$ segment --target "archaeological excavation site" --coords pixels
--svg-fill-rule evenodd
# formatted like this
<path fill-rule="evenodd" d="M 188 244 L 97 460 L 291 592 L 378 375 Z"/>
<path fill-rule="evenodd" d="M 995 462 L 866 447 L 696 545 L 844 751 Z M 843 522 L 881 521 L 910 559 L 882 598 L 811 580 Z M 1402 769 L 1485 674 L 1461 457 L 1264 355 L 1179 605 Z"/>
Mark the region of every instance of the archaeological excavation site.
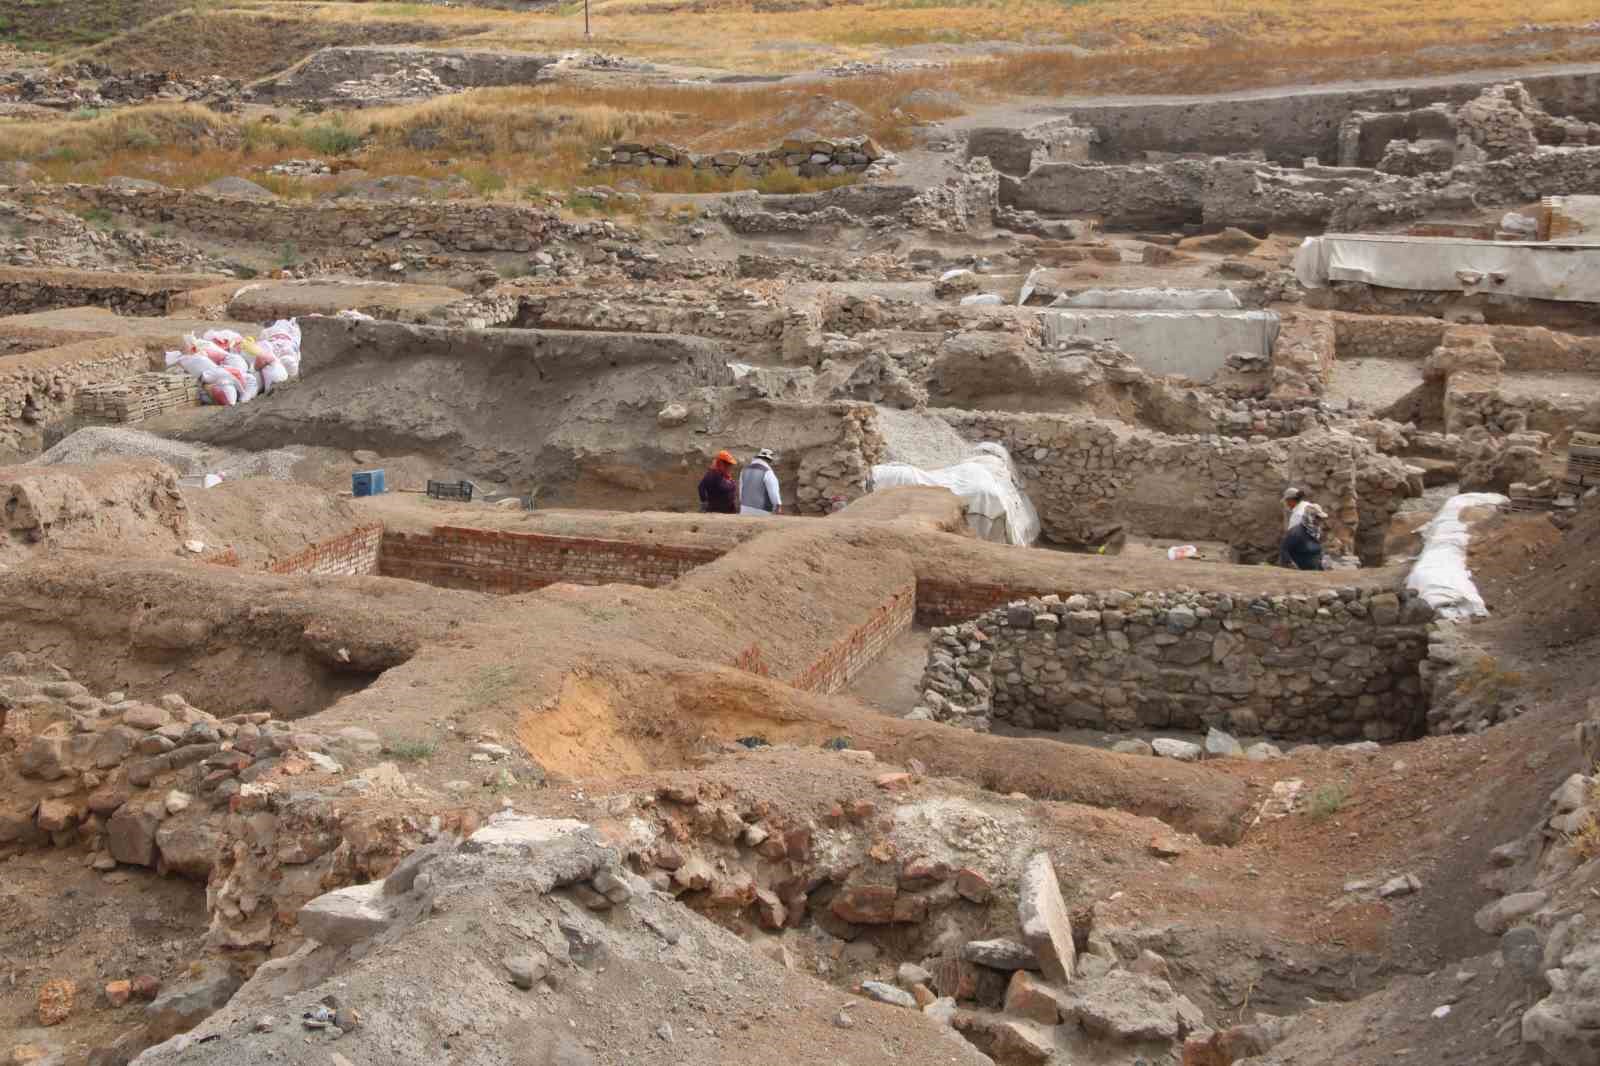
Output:
<path fill-rule="evenodd" d="M 1600 1066 L 1600 21 L 1585 3 L 1347 5 L 867 0 L 482 0 L 404 4 L 291 0 L 0 0 L 0 1066 Z"/>

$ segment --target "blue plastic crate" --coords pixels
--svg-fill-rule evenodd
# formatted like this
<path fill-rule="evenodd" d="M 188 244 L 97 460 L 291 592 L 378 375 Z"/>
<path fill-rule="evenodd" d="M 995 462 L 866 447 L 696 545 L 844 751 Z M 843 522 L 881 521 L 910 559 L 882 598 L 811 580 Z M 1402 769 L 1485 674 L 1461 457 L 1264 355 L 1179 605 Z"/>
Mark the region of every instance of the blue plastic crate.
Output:
<path fill-rule="evenodd" d="M 385 473 L 383 469 L 376 469 L 354 472 L 352 476 L 352 489 L 354 497 L 362 497 L 384 493 L 386 489 L 385 480 Z"/>

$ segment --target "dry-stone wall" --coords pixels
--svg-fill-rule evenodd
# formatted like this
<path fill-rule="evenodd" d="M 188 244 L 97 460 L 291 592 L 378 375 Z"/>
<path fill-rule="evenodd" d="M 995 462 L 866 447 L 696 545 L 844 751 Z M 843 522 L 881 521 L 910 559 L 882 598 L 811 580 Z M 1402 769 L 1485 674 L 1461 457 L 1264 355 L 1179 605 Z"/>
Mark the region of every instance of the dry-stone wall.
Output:
<path fill-rule="evenodd" d="M 99 209 L 132 216 L 146 222 L 168 224 L 199 233 L 264 242 L 294 242 L 303 246 L 360 247 L 391 239 L 409 240 L 424 248 L 429 241 L 439 249 L 463 252 L 531 252 L 553 239 L 591 228 L 600 233 L 611 232 L 610 223 L 566 224 L 549 211 L 531 206 L 473 201 L 414 201 L 392 204 L 348 201 L 304 203 L 222 196 L 172 188 L 134 189 L 87 185 L 33 185 L 12 194 L 26 202 L 71 208 Z"/>
<path fill-rule="evenodd" d="M 0 359 L 0 459 L 10 456 L 30 456 L 42 449 L 46 428 L 72 415 L 79 387 L 131 378 L 147 370 L 152 359 L 142 342 L 106 339 L 88 341 Z"/>
<path fill-rule="evenodd" d="M 1251 599 L 1218 593 L 1130 593 L 1118 590 L 1016 601 L 964 624 L 935 628 L 919 708 L 911 714 L 987 731 L 993 719 L 1022 728 L 1166 729 L 1200 731 L 1209 727 L 1293 739 L 1399 739 L 1421 735 L 1427 710 L 1418 665 L 1427 656 L 1430 607 L 1408 592 L 1349 588 Z"/>
<path fill-rule="evenodd" d="M 729 176 L 737 175 L 757 177 L 779 169 L 797 171 L 802 177 L 864 173 L 873 164 L 892 159 L 870 136 L 847 138 L 825 138 L 808 131 L 797 131 L 775 147 L 753 150 L 726 150 L 700 154 L 679 146 L 660 144 L 618 143 L 594 161 L 595 167 L 670 167 L 689 168 Z"/>

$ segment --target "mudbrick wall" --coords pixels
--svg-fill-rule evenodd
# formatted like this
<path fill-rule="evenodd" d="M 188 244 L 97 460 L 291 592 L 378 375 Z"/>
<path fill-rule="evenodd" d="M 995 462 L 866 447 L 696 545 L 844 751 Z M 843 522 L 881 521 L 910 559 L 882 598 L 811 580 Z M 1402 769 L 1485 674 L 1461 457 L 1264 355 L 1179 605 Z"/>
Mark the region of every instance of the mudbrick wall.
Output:
<path fill-rule="evenodd" d="M 0 458 L 31 456 L 43 449 L 45 428 L 73 414 L 77 390 L 82 386 L 129 378 L 149 369 L 151 357 L 141 341 L 109 340 L 86 341 L 0 359 Z"/>
<path fill-rule="evenodd" d="M 996 441 L 1008 449 L 1023 476 L 1024 488 L 1037 508 L 1045 541 L 1074 546 L 1100 546 L 1120 532 L 1226 542 L 1245 560 L 1274 554 L 1281 530 L 1281 493 L 1288 485 L 1299 485 L 1333 516 L 1331 543 L 1354 552 L 1370 563 L 1381 561 L 1387 524 L 1402 499 L 1421 494 L 1420 479 L 1413 479 L 1401 461 L 1379 454 L 1368 442 L 1342 433 L 1316 433 L 1267 443 L 1208 436 L 1169 436 L 1128 429 L 1127 425 L 1080 417 L 941 410 L 937 413 L 969 441 Z"/>
<path fill-rule="evenodd" d="M 468 201 L 413 201 L 394 205 L 359 202 L 299 203 L 226 197 L 179 189 L 124 189 L 86 185 L 35 185 L 13 191 L 13 195 L 31 204 L 44 204 L 71 209 L 99 209 L 132 216 L 144 222 L 169 224 L 198 233 L 265 242 L 294 242 L 300 245 L 368 246 L 391 238 L 413 241 L 423 248 L 430 240 L 439 250 L 531 252 L 553 238 L 574 231 L 550 212 L 526 206 Z M 591 225 L 610 231 L 610 223 L 597 223 Z"/>
<path fill-rule="evenodd" d="M 934 630 L 921 705 L 912 715 L 984 730 L 993 719 L 1024 728 L 1167 729 L 1200 730 L 1213 726 L 1245 734 L 1297 739 L 1393 739 L 1419 736 L 1425 726 L 1426 706 L 1418 665 L 1427 656 L 1431 609 L 1415 595 L 1353 588 L 1245 600 L 1224 594 L 1102 592 L 1014 601 L 962 624 Z"/>
<path fill-rule="evenodd" d="M 619 582 L 656 587 L 667 584 L 694 568 L 721 556 L 721 549 L 638 543 L 601 539 L 441 526 L 420 534 L 392 531 L 383 533 L 378 572 L 385 576 L 410 579 L 444 587 L 502 594 L 525 593 L 560 582 L 594 585 Z"/>
<path fill-rule="evenodd" d="M 1463 326 L 1434 318 L 1333 312 L 1330 316 L 1333 322 L 1339 358 L 1380 358 L 1425 361 L 1444 341 L 1446 334 L 1468 333 L 1485 337 L 1505 361 L 1506 370 L 1543 370 L 1600 372 L 1600 337 L 1558 332 L 1542 327 L 1502 325 Z"/>
<path fill-rule="evenodd" d="M 309 574 L 356 576 L 378 574 L 380 551 L 384 538 L 384 528 L 381 522 L 358 527 L 347 532 L 311 545 L 289 557 L 272 561 L 265 569 L 276 574 Z"/>

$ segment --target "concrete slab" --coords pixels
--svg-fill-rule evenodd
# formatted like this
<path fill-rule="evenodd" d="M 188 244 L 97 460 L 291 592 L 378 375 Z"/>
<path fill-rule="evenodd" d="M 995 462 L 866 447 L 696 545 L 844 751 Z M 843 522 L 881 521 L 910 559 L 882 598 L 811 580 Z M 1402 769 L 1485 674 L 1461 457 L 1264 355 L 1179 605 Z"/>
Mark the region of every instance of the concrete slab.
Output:
<path fill-rule="evenodd" d="M 1136 365 L 1150 373 L 1184 375 L 1197 380 L 1208 380 L 1221 369 L 1228 356 L 1241 351 L 1269 357 L 1278 332 L 1279 316 L 1269 311 L 1138 311 L 1107 309 L 1048 310 L 1040 312 L 1047 347 L 1064 346 L 1075 340 L 1112 341 L 1132 357 Z"/>

